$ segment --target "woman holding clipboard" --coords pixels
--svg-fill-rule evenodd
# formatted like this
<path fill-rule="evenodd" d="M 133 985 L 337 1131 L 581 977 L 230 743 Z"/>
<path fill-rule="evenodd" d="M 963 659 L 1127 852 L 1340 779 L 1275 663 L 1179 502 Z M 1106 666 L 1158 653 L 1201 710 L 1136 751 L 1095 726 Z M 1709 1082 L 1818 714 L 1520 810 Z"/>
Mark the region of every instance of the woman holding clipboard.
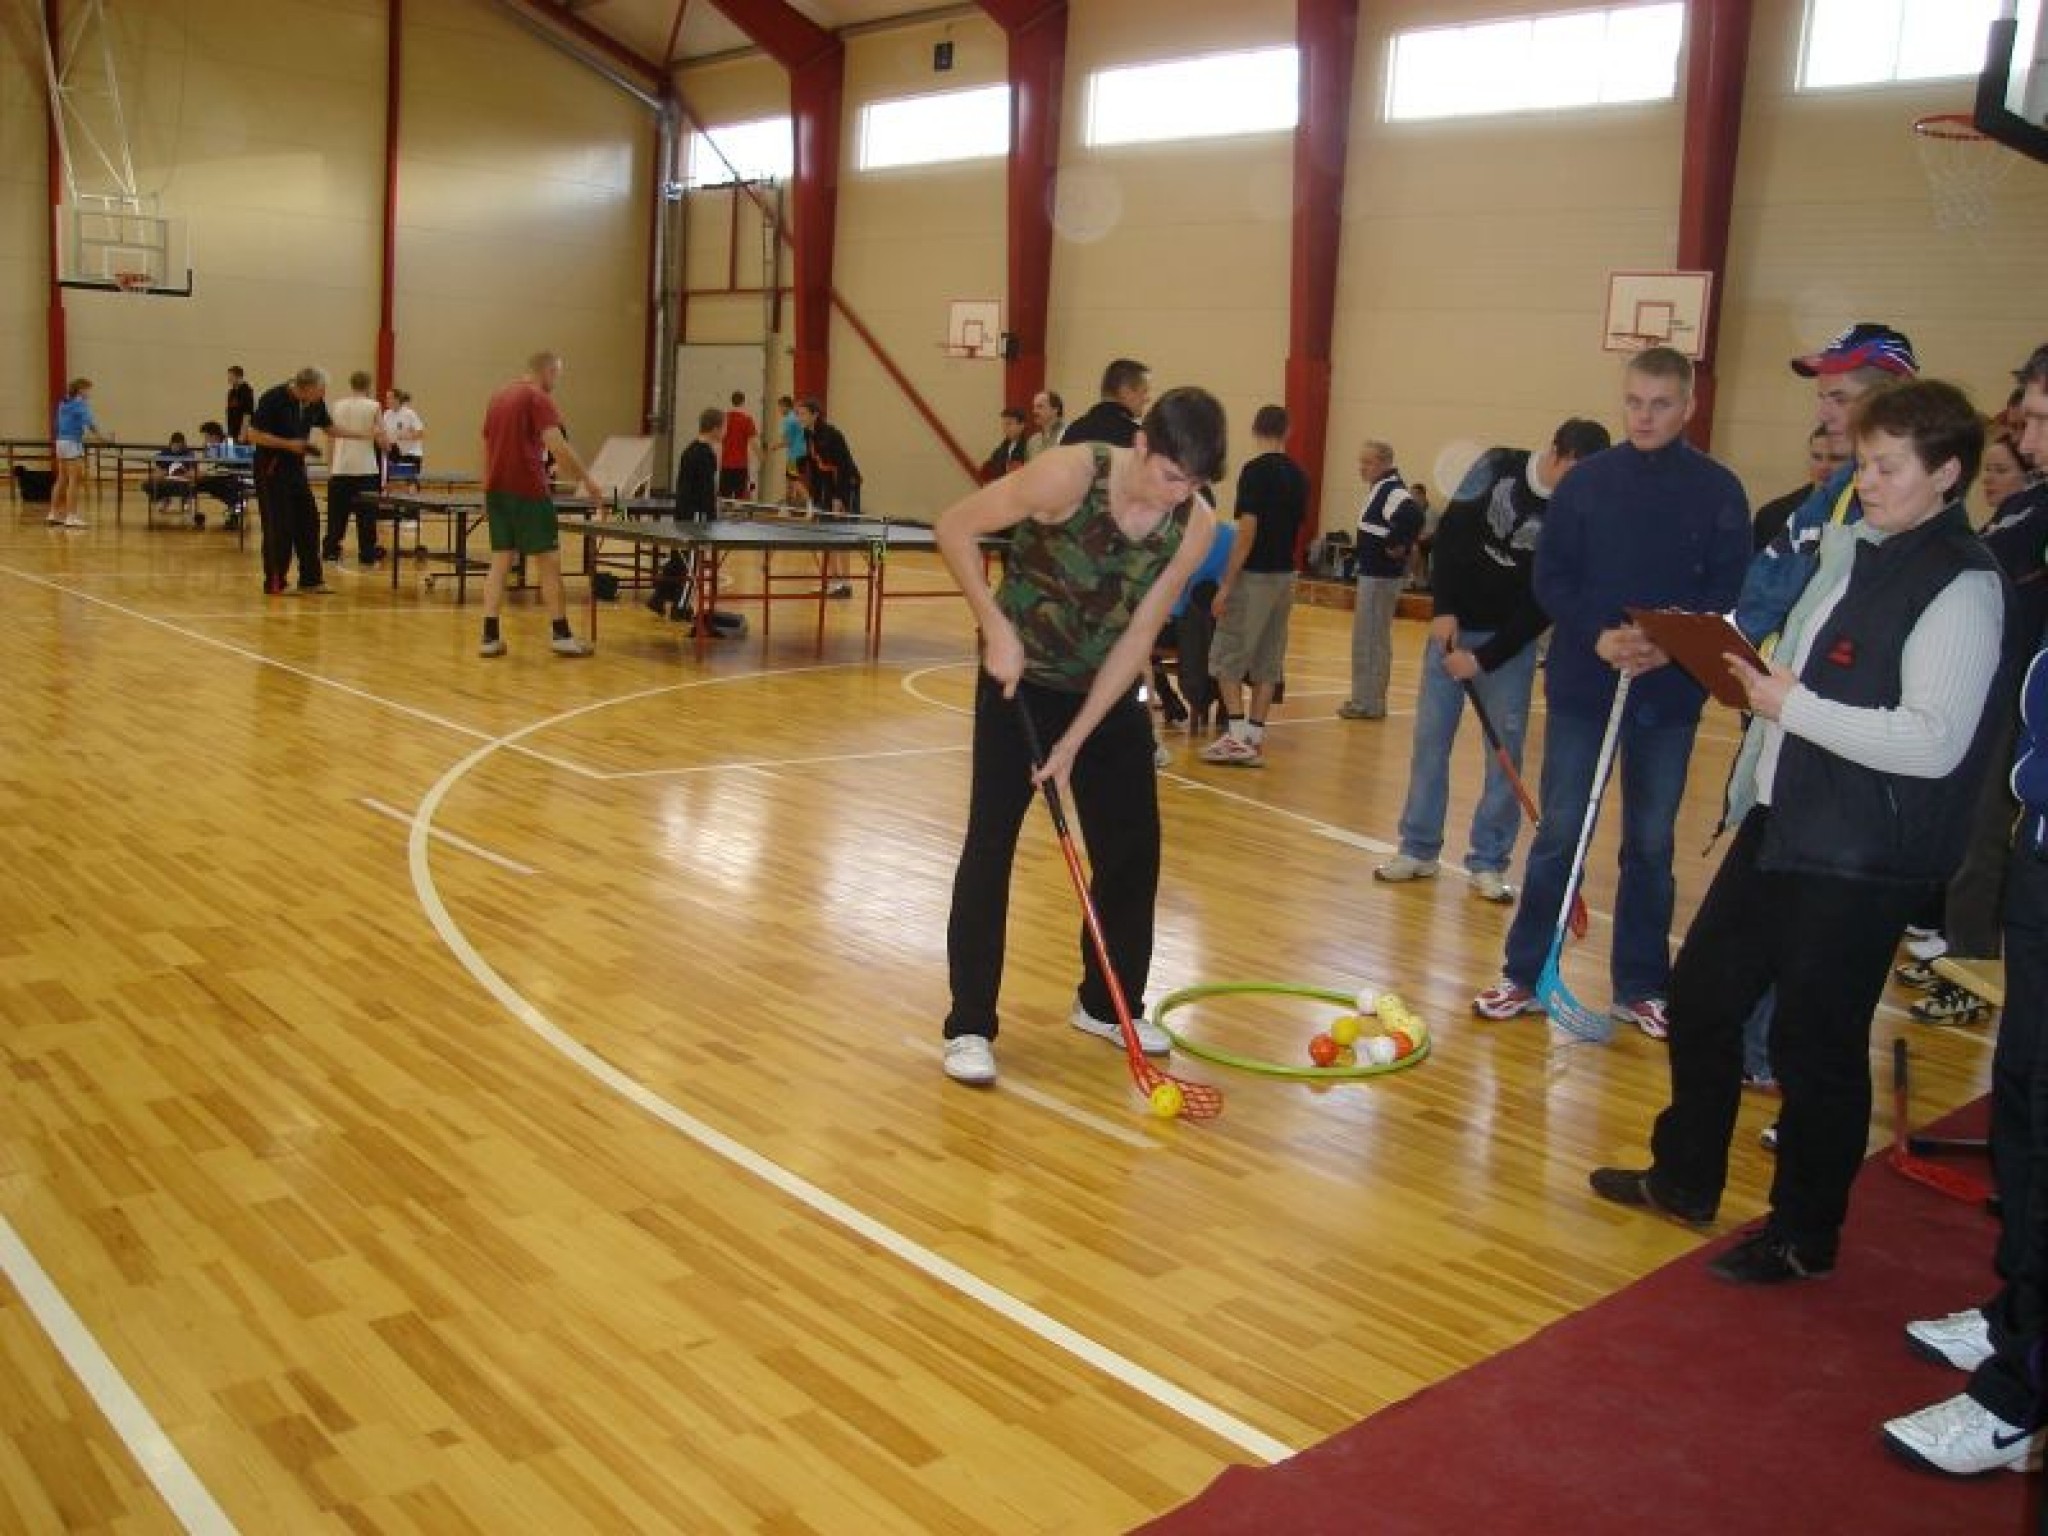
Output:
<path fill-rule="evenodd" d="M 2004 584 L 1962 509 L 1984 447 L 1982 421 L 1962 391 L 1939 381 L 1912 381 L 1868 396 L 1855 421 L 1862 523 L 1826 530 L 1816 573 L 1790 616 L 1768 667 L 1732 648 L 1722 657 L 1724 698 L 1736 693 L 1752 717 L 1730 786 L 1729 822 L 1739 830 L 1681 947 L 1670 985 L 1672 1099 L 1655 1123 L 1648 1168 L 1599 1168 L 1590 1182 L 1600 1196 L 1703 1226 L 1717 1214 L 1741 1092 L 1743 1022 L 1767 988 L 1778 989 L 1772 1051 L 1784 1096 L 1771 1208 L 1763 1226 L 1710 1265 L 1718 1278 L 1759 1285 L 1819 1276 L 1833 1270 L 1851 1184 L 1863 1157 L 1870 1113 L 1869 1028 L 1897 940 L 1913 911 L 1960 862 L 1990 739 L 1983 705 L 1999 660 Z"/>

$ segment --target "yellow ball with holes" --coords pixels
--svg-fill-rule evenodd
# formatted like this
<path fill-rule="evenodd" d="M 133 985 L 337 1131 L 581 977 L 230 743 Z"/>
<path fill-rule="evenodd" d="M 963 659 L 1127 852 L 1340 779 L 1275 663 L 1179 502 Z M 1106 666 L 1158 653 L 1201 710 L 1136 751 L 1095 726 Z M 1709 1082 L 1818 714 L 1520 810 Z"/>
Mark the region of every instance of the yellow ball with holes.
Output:
<path fill-rule="evenodd" d="M 1360 1020 L 1354 1015 L 1347 1014 L 1335 1018 L 1328 1029 L 1329 1036 L 1341 1047 L 1354 1046 L 1361 1032 Z"/>
<path fill-rule="evenodd" d="M 1171 1082 L 1161 1082 L 1151 1090 L 1148 1101 L 1151 1114 L 1158 1118 L 1169 1120 L 1178 1118 L 1182 1113 L 1184 1106 L 1184 1095 L 1178 1084 Z"/>

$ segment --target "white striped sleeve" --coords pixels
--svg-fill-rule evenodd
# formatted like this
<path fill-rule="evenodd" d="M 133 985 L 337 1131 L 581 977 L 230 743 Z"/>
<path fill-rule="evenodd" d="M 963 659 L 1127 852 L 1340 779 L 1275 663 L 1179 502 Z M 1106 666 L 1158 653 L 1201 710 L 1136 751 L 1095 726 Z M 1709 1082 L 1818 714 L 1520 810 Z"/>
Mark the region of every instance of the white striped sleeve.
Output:
<path fill-rule="evenodd" d="M 1996 571 L 1963 572 L 1930 603 L 1905 641 L 1901 662 L 1901 696 L 1898 706 L 1886 708 L 1855 706 L 1824 699 L 1800 685 L 1787 696 L 1779 721 L 1786 731 L 1840 757 L 1876 771 L 1926 778 L 1939 778 L 1959 767 L 1970 745 L 1998 662 L 2004 603 Z"/>

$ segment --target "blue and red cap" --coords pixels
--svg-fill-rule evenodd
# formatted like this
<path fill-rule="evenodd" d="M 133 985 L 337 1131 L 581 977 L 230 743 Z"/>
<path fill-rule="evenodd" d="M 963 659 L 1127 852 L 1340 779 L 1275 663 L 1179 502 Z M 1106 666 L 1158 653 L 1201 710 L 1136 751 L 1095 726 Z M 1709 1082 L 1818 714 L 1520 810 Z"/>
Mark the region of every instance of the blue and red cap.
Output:
<path fill-rule="evenodd" d="M 1860 321 L 1830 341 L 1820 352 L 1792 358 L 1791 365 L 1794 372 L 1804 377 L 1833 375 L 1866 368 L 1873 368 L 1902 377 L 1915 377 L 1919 367 L 1909 339 L 1902 333 L 1884 324 Z"/>

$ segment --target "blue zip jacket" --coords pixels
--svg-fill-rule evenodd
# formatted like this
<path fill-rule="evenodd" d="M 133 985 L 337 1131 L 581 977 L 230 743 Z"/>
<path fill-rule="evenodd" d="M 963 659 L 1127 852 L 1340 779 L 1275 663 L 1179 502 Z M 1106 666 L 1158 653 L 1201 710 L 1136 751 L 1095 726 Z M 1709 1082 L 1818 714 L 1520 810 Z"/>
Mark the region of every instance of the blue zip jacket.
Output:
<path fill-rule="evenodd" d="M 87 431 L 97 431 L 98 426 L 92 415 L 89 400 L 82 396 L 65 398 L 58 406 L 55 418 L 55 437 L 60 440 L 83 442 Z"/>
<path fill-rule="evenodd" d="M 1735 603 L 1751 553 L 1748 506 L 1741 484 L 1727 468 L 1681 439 L 1648 454 L 1625 442 L 1580 463 L 1554 492 L 1536 554 L 1533 590 L 1555 627 L 1545 673 L 1549 708 L 1562 714 L 1602 717 L 1612 702 L 1617 676 L 1593 649 L 1601 631 L 1626 623 L 1626 609 L 1670 607 L 1697 612 L 1725 613 Z M 1676 664 L 1640 676 L 1631 688 L 1627 718 L 1652 729 L 1696 722 L 1706 693 Z"/>
<path fill-rule="evenodd" d="M 1757 646 L 1778 633 L 1814 573 L 1821 532 L 1833 521 L 1838 505 L 1842 507 L 1841 523 L 1849 526 L 1861 520 L 1862 508 L 1853 491 L 1854 461 L 1838 469 L 1824 484 L 1813 491 L 1768 546 L 1756 554 L 1745 575 L 1734 619 L 1742 634 Z"/>

